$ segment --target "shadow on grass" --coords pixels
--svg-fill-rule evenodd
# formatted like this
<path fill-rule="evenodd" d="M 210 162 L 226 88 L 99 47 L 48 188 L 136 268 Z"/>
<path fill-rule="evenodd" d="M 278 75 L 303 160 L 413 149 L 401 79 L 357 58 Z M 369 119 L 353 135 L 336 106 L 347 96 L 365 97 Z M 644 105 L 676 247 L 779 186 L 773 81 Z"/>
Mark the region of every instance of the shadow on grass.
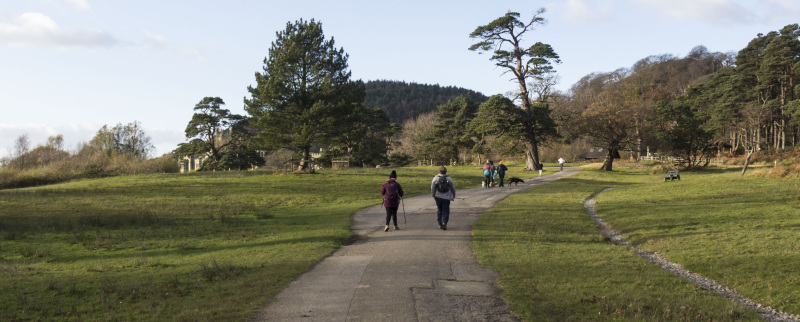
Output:
<path fill-rule="evenodd" d="M 341 238 L 337 238 L 333 236 L 313 236 L 300 238 L 284 239 L 270 241 L 250 243 L 245 243 L 233 245 L 202 247 L 195 247 L 172 249 L 149 250 L 126 253 L 119 253 L 111 254 L 105 253 L 93 255 L 74 256 L 57 258 L 53 258 L 51 262 L 69 263 L 90 260 L 129 259 L 134 259 L 143 257 L 147 258 L 174 255 L 178 255 L 182 256 L 189 255 L 199 255 L 218 252 L 234 250 L 259 248 L 283 245 L 287 245 L 307 243 L 332 243 L 341 244 Z"/>

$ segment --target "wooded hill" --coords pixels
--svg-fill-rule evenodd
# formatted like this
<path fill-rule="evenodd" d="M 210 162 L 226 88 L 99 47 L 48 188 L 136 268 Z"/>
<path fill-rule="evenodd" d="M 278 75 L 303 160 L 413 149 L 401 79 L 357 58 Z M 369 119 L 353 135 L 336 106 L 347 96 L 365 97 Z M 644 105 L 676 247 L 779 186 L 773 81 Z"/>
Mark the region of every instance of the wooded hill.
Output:
<path fill-rule="evenodd" d="M 410 83 L 399 81 L 377 80 L 366 82 L 366 96 L 364 104 L 368 107 L 379 108 L 386 112 L 392 122 L 400 124 L 421 114 L 436 111 L 437 106 L 445 104 L 452 99 L 467 94 L 474 102 L 482 103 L 489 98 L 480 92 L 458 87 Z"/>

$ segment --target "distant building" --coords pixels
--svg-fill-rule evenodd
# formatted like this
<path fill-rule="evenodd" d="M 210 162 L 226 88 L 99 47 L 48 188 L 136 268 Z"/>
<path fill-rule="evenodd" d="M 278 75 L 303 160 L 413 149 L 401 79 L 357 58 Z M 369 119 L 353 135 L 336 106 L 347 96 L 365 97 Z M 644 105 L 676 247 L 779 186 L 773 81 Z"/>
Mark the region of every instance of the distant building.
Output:
<path fill-rule="evenodd" d="M 203 163 L 208 157 L 208 155 L 197 156 L 191 155 L 193 156 L 185 156 L 179 160 L 179 168 L 181 173 L 186 172 L 198 170 L 202 167 Z"/>
<path fill-rule="evenodd" d="M 604 148 L 593 147 L 583 151 L 579 154 L 578 158 L 588 161 L 592 161 L 605 160 L 608 154 L 608 150 Z M 620 159 L 620 155 L 618 151 L 613 152 L 613 159 Z"/>
<path fill-rule="evenodd" d="M 178 160 L 180 172 L 186 172 L 199 170 L 210 156 L 210 152 L 199 155 L 194 155 L 184 156 Z M 225 129 L 215 135 L 214 142 L 215 146 L 221 146 L 231 140 L 231 136 L 230 129 Z M 257 133 L 255 129 L 249 127 L 245 128 L 253 135 Z M 266 153 L 258 150 L 259 156 L 265 157 Z"/>

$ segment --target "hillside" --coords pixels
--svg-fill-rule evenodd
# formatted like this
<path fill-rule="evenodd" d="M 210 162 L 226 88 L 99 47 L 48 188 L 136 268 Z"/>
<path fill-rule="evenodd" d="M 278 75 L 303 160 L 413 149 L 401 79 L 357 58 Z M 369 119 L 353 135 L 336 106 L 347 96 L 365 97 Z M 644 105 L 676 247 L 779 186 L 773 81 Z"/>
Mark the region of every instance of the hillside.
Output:
<path fill-rule="evenodd" d="M 398 81 L 379 80 L 366 82 L 366 96 L 364 104 L 369 107 L 375 107 L 380 108 L 386 112 L 392 122 L 397 123 L 402 123 L 406 120 L 427 112 L 435 111 L 437 106 L 444 104 L 451 99 L 464 94 L 470 95 L 473 100 L 483 102 L 489 98 L 484 95 L 475 91 L 458 87 L 410 83 Z"/>

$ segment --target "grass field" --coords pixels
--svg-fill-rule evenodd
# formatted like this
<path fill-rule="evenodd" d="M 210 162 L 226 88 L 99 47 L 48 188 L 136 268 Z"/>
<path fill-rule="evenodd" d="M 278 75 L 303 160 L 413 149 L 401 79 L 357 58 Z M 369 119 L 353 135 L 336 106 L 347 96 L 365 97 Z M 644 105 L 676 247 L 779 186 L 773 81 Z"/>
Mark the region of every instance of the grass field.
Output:
<path fill-rule="evenodd" d="M 33 320 L 61 318 L 81 320 L 245 320 L 297 275 L 304 272 L 348 240 L 351 215 L 355 210 L 381 202 L 380 185 L 386 180 L 391 169 L 358 169 L 309 175 L 274 175 L 262 172 L 228 172 L 127 176 L 74 182 L 33 188 L 0 191 L 0 310 L 3 320 Z M 399 178 L 408 196 L 429 192 L 430 181 L 437 171 L 433 168 L 398 169 Z M 478 186 L 482 178 L 473 167 L 456 167 L 449 170 L 459 187 Z"/>
<path fill-rule="evenodd" d="M 739 177 L 739 170 L 714 170 L 682 173 L 682 181 L 663 182 L 663 174 L 652 174 L 647 170 L 618 169 L 613 172 L 586 169 L 580 174 L 509 197 L 479 219 L 474 226 L 474 249 L 480 261 L 502 273 L 501 284 L 514 311 L 529 321 L 551 320 L 566 321 L 609 320 L 759 320 L 755 313 L 689 283 L 640 258 L 631 251 L 604 240 L 582 206 L 582 202 L 590 195 L 608 187 L 615 188 L 598 196 L 597 210 L 600 216 L 627 239 L 641 248 L 664 256 L 762 303 L 795 314 L 800 313 L 799 253 L 800 239 L 800 202 L 796 197 L 799 185 L 796 181 L 768 179 L 754 176 Z"/>
<path fill-rule="evenodd" d="M 79 181 L 42 187 L 0 191 L 0 310 L 3 320 L 245 320 L 296 276 L 304 272 L 351 238 L 349 230 L 351 212 L 380 202 L 379 188 L 392 169 L 355 169 L 310 175 L 277 175 L 261 172 L 227 172 L 131 176 Z M 794 314 L 800 313 L 798 254 L 800 232 L 798 182 L 738 175 L 738 171 L 713 170 L 682 173 L 682 181 L 663 182 L 663 175 L 643 170 L 618 169 L 611 173 L 586 169 L 580 174 L 506 198 L 475 224 L 475 250 L 481 262 L 503 273 L 501 283 L 514 311 L 528 320 L 757 320 L 758 315 L 663 271 L 629 251 L 604 240 L 582 207 L 582 200 L 606 187 L 616 188 L 598 196 L 599 215 L 639 247 L 662 255 L 762 303 Z M 398 168 L 399 179 L 408 196 L 427 193 L 436 168 Z M 473 167 L 449 167 L 458 188 L 480 186 L 481 171 Z M 530 177 L 514 166 L 508 176 Z"/>

